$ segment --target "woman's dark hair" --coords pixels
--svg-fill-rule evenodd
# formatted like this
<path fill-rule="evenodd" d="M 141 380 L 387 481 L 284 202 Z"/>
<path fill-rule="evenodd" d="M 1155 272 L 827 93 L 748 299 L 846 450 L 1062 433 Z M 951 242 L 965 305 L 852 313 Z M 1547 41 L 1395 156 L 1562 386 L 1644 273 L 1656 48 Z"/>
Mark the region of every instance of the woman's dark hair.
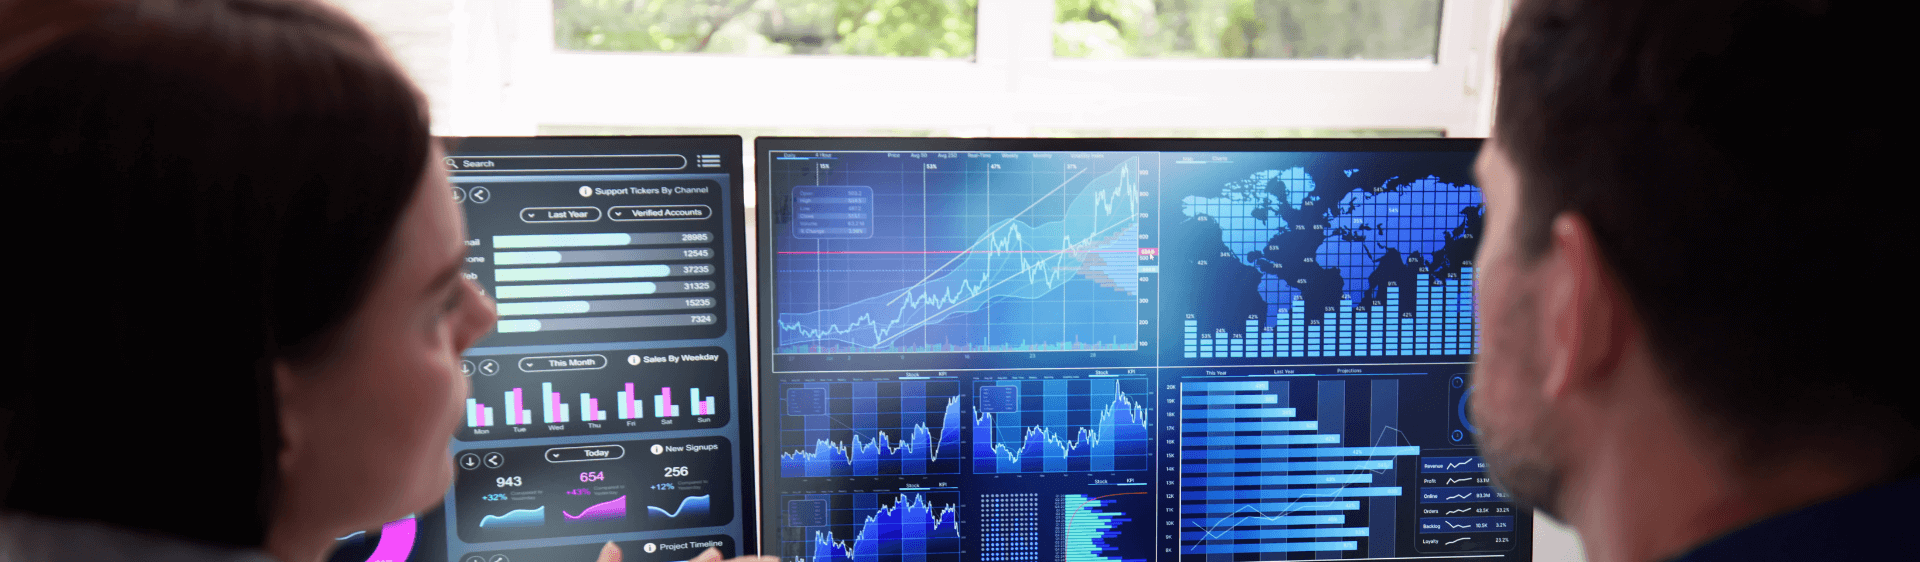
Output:
<path fill-rule="evenodd" d="M 0 466 L 0 493 L 5 509 L 52 517 L 77 518 L 244 547 L 263 543 L 276 490 L 280 443 L 272 371 L 275 361 L 301 362 L 326 354 L 339 327 L 360 302 L 399 217 L 428 170 L 431 138 L 422 97 L 367 31 L 333 7 L 296 0 L 99 0 L 90 5 L 28 1 L 0 3 L 0 34 L 0 196 L 15 292 L 8 305 L 13 326 L 0 404 L 6 454 Z M 35 29 L 6 29 L 38 17 Z"/>

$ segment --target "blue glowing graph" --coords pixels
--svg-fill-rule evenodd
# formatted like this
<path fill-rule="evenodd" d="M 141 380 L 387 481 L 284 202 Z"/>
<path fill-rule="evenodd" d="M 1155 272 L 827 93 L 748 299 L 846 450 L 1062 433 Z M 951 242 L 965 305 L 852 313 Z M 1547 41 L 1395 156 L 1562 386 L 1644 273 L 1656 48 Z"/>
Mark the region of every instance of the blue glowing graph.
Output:
<path fill-rule="evenodd" d="M 652 505 L 647 506 L 650 518 L 658 518 L 671 519 L 686 516 L 697 519 L 706 517 L 710 511 L 710 495 L 700 495 L 683 498 L 678 506 L 671 511 Z"/>
<path fill-rule="evenodd" d="M 796 383 L 782 386 L 784 405 L 781 421 L 781 477 L 853 476 L 959 474 L 963 450 L 960 444 L 963 416 L 957 381 L 864 381 Z"/>
<path fill-rule="evenodd" d="M 1345 170 L 1347 177 L 1319 178 L 1298 166 L 1256 171 L 1223 184 L 1193 185 L 1179 201 L 1184 220 L 1208 224 L 1214 239 L 1195 242 L 1206 246 L 1174 250 L 1192 256 L 1223 247 L 1222 258 L 1236 261 L 1257 278 L 1257 292 L 1265 307 L 1232 321 L 1204 322 L 1190 315 L 1184 323 L 1183 356 L 1191 359 L 1464 355 L 1476 352 L 1472 299 L 1473 263 L 1484 222 L 1482 197 L 1475 186 L 1424 174 L 1387 177 L 1377 185 L 1348 185 L 1359 168 Z"/>
<path fill-rule="evenodd" d="M 1067 562 L 1145 562 L 1145 558 L 1124 558 L 1115 544 L 1120 535 L 1119 529 L 1122 524 L 1133 520 L 1125 513 L 1115 508 L 1117 503 L 1108 496 L 1096 497 L 1080 494 L 1066 494 L 1059 497 L 1060 525 L 1060 560 Z"/>
<path fill-rule="evenodd" d="M 1337 381 L 1231 381 L 1182 383 L 1181 552 L 1188 554 L 1256 554 L 1282 557 L 1291 552 L 1359 552 L 1362 539 L 1394 543 L 1393 500 L 1408 494 L 1395 480 L 1396 458 L 1420 455 L 1420 447 L 1400 444 L 1406 440 L 1397 428 L 1398 382 L 1390 379 L 1353 384 L 1367 389 L 1374 414 L 1366 427 L 1347 428 L 1346 399 L 1349 383 Z M 1312 403 L 1318 419 L 1302 420 L 1296 402 Z M 1290 400 L 1294 394 L 1313 395 L 1308 400 Z M 1346 431 L 1360 434 L 1350 444 Z"/>
<path fill-rule="evenodd" d="M 484 515 L 478 525 L 482 528 L 499 528 L 522 527 L 542 526 L 546 523 L 545 514 L 545 505 L 537 508 L 512 510 L 502 515 Z"/>
<path fill-rule="evenodd" d="M 984 398 L 973 418 L 973 472 L 980 474 L 1042 472 L 1131 471 L 1149 470 L 1152 463 L 1149 432 L 1153 418 L 1146 400 L 1147 380 L 1142 378 L 1103 378 L 1080 380 L 1042 380 L 976 381 L 976 394 Z M 1008 405 L 995 406 L 1009 394 L 1018 394 Z"/>
<path fill-rule="evenodd" d="M 961 554 L 961 532 L 955 493 L 913 493 L 909 494 L 824 494 L 787 497 L 789 501 L 822 502 L 832 505 L 828 521 L 810 521 L 821 525 L 790 526 L 793 532 L 781 534 L 795 538 L 782 545 L 786 557 L 801 562 L 958 562 Z"/>
<path fill-rule="evenodd" d="M 789 236 L 776 240 L 777 354 L 1103 350 L 1135 349 L 1138 343 L 1139 255 L 1139 159 L 1046 163 L 1033 160 L 963 169 L 962 163 L 943 164 L 951 170 L 905 170 L 903 166 L 942 165 L 889 160 L 877 154 L 835 153 L 832 164 L 840 171 L 820 179 L 872 188 L 876 217 L 871 239 L 812 240 Z M 822 186 L 796 186 L 801 191 Z"/>

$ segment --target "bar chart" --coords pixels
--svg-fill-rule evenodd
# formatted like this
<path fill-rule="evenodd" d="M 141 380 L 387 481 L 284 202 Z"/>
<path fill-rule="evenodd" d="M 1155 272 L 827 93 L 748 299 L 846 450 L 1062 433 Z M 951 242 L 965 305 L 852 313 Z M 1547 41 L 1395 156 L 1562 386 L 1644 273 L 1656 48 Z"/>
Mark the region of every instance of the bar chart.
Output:
<path fill-rule="evenodd" d="M 562 424 L 574 421 L 572 411 L 580 411 L 580 421 L 607 421 L 607 411 L 602 408 L 600 400 L 588 392 L 580 392 L 578 402 L 567 403 L 559 392 L 555 392 L 553 382 L 541 382 L 542 424 Z M 714 416 L 717 407 L 715 397 L 710 393 L 703 395 L 702 389 L 693 386 L 684 390 L 688 401 L 680 405 L 674 402 L 675 388 L 670 386 L 662 386 L 657 395 L 651 395 L 651 418 L 675 418 L 683 416 L 682 405 L 691 406 L 683 415 L 694 416 Z M 624 390 L 617 391 L 615 402 L 619 420 L 635 420 L 650 417 L 632 382 L 624 383 Z M 531 411 L 524 407 L 524 388 L 516 387 L 503 393 L 502 402 L 511 405 L 505 423 L 509 425 L 526 425 L 532 423 Z M 468 427 L 486 427 L 494 425 L 493 407 L 478 403 L 477 398 L 468 398 Z"/>
<path fill-rule="evenodd" d="M 580 368 L 529 368 L 549 363 L 550 357 L 469 358 L 508 366 L 500 374 L 472 376 L 474 391 L 465 406 L 465 427 L 455 436 L 465 441 L 525 437 L 669 430 L 720 426 L 725 423 L 729 394 L 726 355 L 716 348 L 691 348 L 610 354 L 628 360 L 595 360 Z"/>
<path fill-rule="evenodd" d="M 492 288 L 500 316 L 496 330 L 501 334 L 646 328 L 686 329 L 718 326 L 716 277 L 720 266 L 712 232 L 688 231 L 683 232 L 492 235 L 493 249 Z"/>
<path fill-rule="evenodd" d="M 1337 379 L 1292 381 L 1243 380 L 1193 381 L 1181 383 L 1180 553 L 1196 560 L 1265 560 L 1296 552 L 1361 553 L 1367 541 L 1377 541 L 1390 550 L 1395 542 L 1394 503 L 1408 491 L 1398 484 L 1399 458 L 1420 455 L 1421 447 L 1407 444 L 1398 431 L 1399 380 L 1350 381 Z M 1368 405 L 1368 426 L 1348 427 L 1349 391 L 1365 392 L 1354 401 Z"/>
<path fill-rule="evenodd" d="M 1184 322 L 1184 357 L 1189 358 L 1267 358 L 1464 355 L 1478 353 L 1472 297 L 1473 267 L 1464 267 L 1456 280 L 1437 282 L 1424 273 L 1418 274 L 1415 311 L 1401 312 L 1390 306 L 1356 306 L 1351 298 L 1343 298 L 1336 310 L 1325 313 L 1322 320 L 1309 320 L 1301 300 L 1277 312 L 1266 327 L 1260 319 L 1247 319 L 1244 331 L 1201 333 L 1198 320 L 1189 319 Z M 1401 302 L 1401 287 L 1385 287 L 1386 302 Z"/>

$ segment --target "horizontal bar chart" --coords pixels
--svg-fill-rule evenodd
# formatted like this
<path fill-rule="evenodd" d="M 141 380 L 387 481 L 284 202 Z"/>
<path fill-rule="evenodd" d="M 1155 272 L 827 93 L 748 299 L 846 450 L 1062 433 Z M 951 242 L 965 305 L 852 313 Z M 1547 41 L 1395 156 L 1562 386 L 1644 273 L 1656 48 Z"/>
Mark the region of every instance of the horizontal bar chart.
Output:
<path fill-rule="evenodd" d="M 573 318 L 519 319 L 498 321 L 497 330 L 502 333 L 515 333 L 549 331 L 636 328 L 661 328 L 711 325 L 719 321 L 714 314 L 696 314 L 692 315 L 657 315 Z"/>
<path fill-rule="evenodd" d="M 673 269 L 665 265 L 625 265 L 623 266 L 598 266 L 500 269 L 494 272 L 496 282 L 555 281 L 601 279 L 639 278 L 653 278 L 672 276 Z"/>
<path fill-rule="evenodd" d="M 541 265 L 641 261 L 670 261 L 705 260 L 714 258 L 710 248 L 670 248 L 664 249 L 583 250 L 500 252 L 494 254 L 494 265 Z"/>
<path fill-rule="evenodd" d="M 711 232 L 660 232 L 656 233 L 613 233 L 514 235 L 497 235 L 492 237 L 494 249 L 519 249 L 542 248 L 664 245 L 711 242 L 714 238 Z"/>

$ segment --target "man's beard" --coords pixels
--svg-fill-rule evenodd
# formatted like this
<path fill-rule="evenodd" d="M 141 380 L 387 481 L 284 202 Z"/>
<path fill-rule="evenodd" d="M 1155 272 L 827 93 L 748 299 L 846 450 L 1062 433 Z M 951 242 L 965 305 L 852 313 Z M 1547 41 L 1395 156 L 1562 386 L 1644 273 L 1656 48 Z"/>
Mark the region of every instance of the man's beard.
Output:
<path fill-rule="evenodd" d="M 1510 428 L 1491 423 L 1493 418 L 1474 414 L 1474 425 L 1479 431 L 1476 440 L 1494 485 L 1507 492 L 1512 503 L 1537 510 L 1559 521 L 1563 472 L 1553 459 L 1544 405 L 1537 402 L 1511 405 L 1526 413 L 1525 417 L 1505 416 L 1520 421 Z M 1476 381 L 1483 380 L 1480 376 L 1489 357 L 1493 358 L 1495 366 L 1506 370 L 1505 384 L 1526 384 L 1528 388 L 1508 389 L 1502 395 L 1534 398 L 1540 395 L 1536 387 L 1544 377 L 1544 363 L 1539 356 L 1535 342 L 1528 339 L 1541 334 L 1533 322 L 1534 294 L 1524 293 L 1517 296 L 1502 321 L 1505 328 L 1496 331 L 1502 334 L 1499 341 L 1487 341 L 1474 368 Z M 1469 406 L 1470 411 L 1479 412 L 1489 392 L 1476 392 Z"/>

